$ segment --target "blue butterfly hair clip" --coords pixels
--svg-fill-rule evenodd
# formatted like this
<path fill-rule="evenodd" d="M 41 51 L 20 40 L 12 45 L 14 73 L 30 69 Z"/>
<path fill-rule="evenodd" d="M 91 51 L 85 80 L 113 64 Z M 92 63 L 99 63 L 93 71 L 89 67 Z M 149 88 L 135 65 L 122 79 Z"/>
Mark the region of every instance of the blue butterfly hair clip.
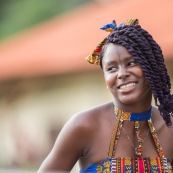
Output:
<path fill-rule="evenodd" d="M 101 30 L 105 30 L 107 32 L 112 32 L 116 27 L 117 29 L 117 26 L 115 20 L 114 20 L 109 24 L 107 24 L 100 28 Z"/>

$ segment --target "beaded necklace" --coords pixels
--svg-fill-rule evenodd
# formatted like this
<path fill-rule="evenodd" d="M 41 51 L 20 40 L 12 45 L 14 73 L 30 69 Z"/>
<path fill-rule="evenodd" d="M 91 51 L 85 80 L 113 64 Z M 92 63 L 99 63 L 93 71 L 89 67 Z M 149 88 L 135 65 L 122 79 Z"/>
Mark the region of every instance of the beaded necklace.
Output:
<path fill-rule="evenodd" d="M 135 153 L 137 157 L 141 157 L 142 155 L 143 147 L 144 137 L 143 140 L 141 135 L 139 121 L 148 121 L 151 117 L 152 111 L 152 107 L 150 107 L 150 109 L 148 111 L 139 113 L 134 113 L 123 111 L 120 109 L 116 107 L 114 107 L 114 112 L 118 121 L 120 121 L 119 132 L 119 134 L 122 130 L 124 132 L 127 138 L 131 144 L 135 151 Z M 128 120 L 134 122 L 135 131 L 138 143 L 138 145 L 136 148 L 134 145 L 130 139 L 130 138 L 127 134 L 124 128 L 123 129 L 123 124 L 124 120 Z M 147 131 L 145 137 L 148 134 L 149 130 Z M 118 136 L 118 138 L 117 141 L 119 138 Z"/>
<path fill-rule="evenodd" d="M 122 127 L 122 130 L 126 136 L 131 145 L 135 151 L 135 154 L 137 149 L 135 146 L 127 133 L 124 127 Z M 145 115 L 145 116 L 148 120 L 149 115 L 146 114 L 148 113 L 143 114 L 145 113 L 140 113 L 138 114 L 134 113 L 138 116 L 139 115 L 140 116 Z M 143 139 L 143 143 L 148 134 L 150 130 L 149 127 L 148 129 L 144 135 Z M 114 111 L 116 119 L 117 119 L 117 115 L 115 111 Z M 150 112 L 151 108 L 150 107 L 150 110 L 148 111 L 150 114 L 151 110 Z M 133 117 L 133 119 L 136 119 L 136 118 L 137 117 Z M 137 119 L 142 119 L 140 117 L 138 118 Z"/>

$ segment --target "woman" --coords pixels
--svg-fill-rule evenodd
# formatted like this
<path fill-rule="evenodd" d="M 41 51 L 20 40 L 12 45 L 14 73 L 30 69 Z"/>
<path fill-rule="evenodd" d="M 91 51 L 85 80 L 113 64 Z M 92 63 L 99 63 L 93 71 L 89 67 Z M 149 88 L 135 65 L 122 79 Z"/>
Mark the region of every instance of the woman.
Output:
<path fill-rule="evenodd" d="M 104 26 L 102 29 L 112 32 L 97 46 L 92 55 L 87 58 L 90 63 L 100 65 L 103 70 L 106 84 L 113 97 L 113 101 L 90 109 L 79 113 L 72 117 L 66 124 L 59 135 L 52 150 L 41 166 L 38 172 L 63 171 L 69 172 L 77 161 L 79 160 L 81 171 L 82 173 L 89 172 L 107 173 L 112 172 L 138 172 L 142 173 L 147 172 L 173 172 L 171 162 L 173 159 L 173 131 L 171 119 L 173 115 L 173 96 L 170 92 L 171 86 L 170 80 L 165 67 L 162 52 L 157 43 L 153 40 L 152 36 L 139 25 L 137 19 L 130 19 L 118 26 L 114 21 L 110 24 Z M 151 106 L 152 98 L 152 94 L 154 98 L 156 107 Z"/>

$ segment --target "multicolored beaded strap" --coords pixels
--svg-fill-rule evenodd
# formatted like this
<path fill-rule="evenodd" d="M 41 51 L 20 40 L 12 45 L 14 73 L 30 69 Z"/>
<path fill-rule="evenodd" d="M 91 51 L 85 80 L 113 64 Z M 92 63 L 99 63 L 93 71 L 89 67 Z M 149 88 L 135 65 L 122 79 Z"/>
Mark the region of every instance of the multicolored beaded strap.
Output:
<path fill-rule="evenodd" d="M 118 140 L 119 142 L 120 135 L 122 131 L 123 123 L 123 119 L 121 117 L 122 114 L 120 113 L 118 114 L 117 115 L 117 119 L 112 135 L 111 142 L 109 148 L 108 158 L 114 158 L 115 156 L 116 149 L 118 145 Z M 120 111 L 121 113 L 121 110 Z"/>
<path fill-rule="evenodd" d="M 135 149 L 135 154 L 139 157 L 143 156 L 142 155 L 143 149 L 143 142 L 144 142 L 141 135 L 140 130 L 139 121 L 135 121 L 135 132 L 137 137 L 138 145 Z"/>
<path fill-rule="evenodd" d="M 149 128 L 151 133 L 156 146 L 159 156 L 159 157 L 163 159 L 164 157 L 163 151 L 161 145 L 160 144 L 160 140 L 159 142 L 158 136 L 152 122 L 152 121 L 151 117 L 148 121 Z"/>
<path fill-rule="evenodd" d="M 89 63 L 93 64 L 100 65 L 100 57 L 99 57 L 103 47 L 107 39 L 107 37 L 105 38 L 100 42 L 99 43 L 95 49 L 94 49 L 93 53 L 86 58 Z M 105 30 L 106 32 L 110 32 L 110 33 L 114 31 L 114 29 L 118 28 L 125 25 L 138 25 L 139 23 L 138 19 L 132 18 L 130 19 L 129 19 L 126 21 L 122 23 L 118 26 L 117 27 L 116 23 L 114 19 L 110 24 L 107 24 L 100 28 L 101 30 Z"/>

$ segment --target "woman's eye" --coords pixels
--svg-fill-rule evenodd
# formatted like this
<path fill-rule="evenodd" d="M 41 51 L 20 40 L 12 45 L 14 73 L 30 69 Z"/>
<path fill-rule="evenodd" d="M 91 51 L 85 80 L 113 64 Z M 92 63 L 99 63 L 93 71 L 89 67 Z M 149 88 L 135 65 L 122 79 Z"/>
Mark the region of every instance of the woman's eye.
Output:
<path fill-rule="evenodd" d="M 128 65 L 130 66 L 134 66 L 138 64 L 136 61 L 131 61 L 133 62 L 129 62 Z"/>
<path fill-rule="evenodd" d="M 108 71 L 112 72 L 117 70 L 118 69 L 114 66 L 112 67 L 108 67 L 107 71 Z"/>

